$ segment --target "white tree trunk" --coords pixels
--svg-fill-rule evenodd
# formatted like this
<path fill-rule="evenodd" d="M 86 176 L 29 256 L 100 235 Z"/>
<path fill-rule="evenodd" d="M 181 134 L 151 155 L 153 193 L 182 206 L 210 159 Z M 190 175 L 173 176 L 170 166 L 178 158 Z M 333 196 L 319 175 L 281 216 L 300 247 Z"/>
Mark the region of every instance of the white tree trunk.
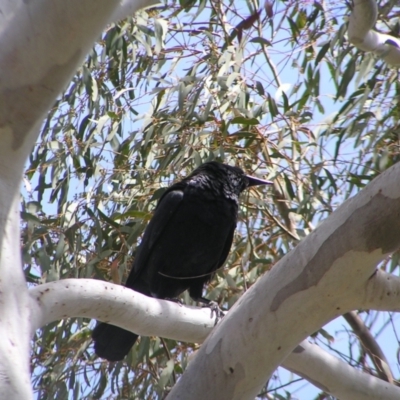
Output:
<path fill-rule="evenodd" d="M 123 16 L 117 11 L 119 0 L 32 0 L 0 0 L 0 204 L 0 303 L 1 307 L 0 320 L 0 399 L 31 399 L 29 365 L 29 347 L 30 333 L 29 296 L 22 270 L 20 255 L 19 209 L 19 192 L 24 163 L 37 137 L 42 120 L 57 96 L 68 82 L 97 37 L 110 19 Z M 122 5 L 131 11 L 155 2 L 137 1 L 123 1 Z"/>
<path fill-rule="evenodd" d="M 1 184 L 0 205 L 1 237 L 0 260 L 0 366 L 0 399 L 31 399 L 29 362 L 31 333 L 30 329 L 30 307 L 26 284 L 21 266 L 20 250 L 19 213 L 19 193 L 11 187 L 5 187 L 4 182 L 0 180 Z M 8 204 L 3 204 L 6 194 L 15 194 Z M 2 189 L 10 189 L 5 194 Z"/>

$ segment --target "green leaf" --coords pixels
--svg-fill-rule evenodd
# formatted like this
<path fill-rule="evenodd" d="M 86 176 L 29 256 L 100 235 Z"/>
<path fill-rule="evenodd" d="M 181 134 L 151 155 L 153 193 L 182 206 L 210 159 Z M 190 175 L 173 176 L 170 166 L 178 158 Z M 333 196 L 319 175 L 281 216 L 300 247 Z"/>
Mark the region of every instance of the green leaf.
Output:
<path fill-rule="evenodd" d="M 248 42 L 253 43 L 258 43 L 262 45 L 268 46 L 272 46 L 272 43 L 266 39 L 261 37 L 256 37 L 254 38 L 253 38 Z"/>
<path fill-rule="evenodd" d="M 174 369 L 174 360 L 172 359 L 167 361 L 166 366 L 162 371 L 160 375 L 160 377 L 158 381 L 158 385 L 160 389 L 164 389 L 164 388 L 168 382 L 172 375 L 172 373 Z"/>
<path fill-rule="evenodd" d="M 319 64 L 321 60 L 322 60 L 329 49 L 331 45 L 331 42 L 329 41 L 323 45 L 318 53 L 316 58 L 315 61 L 315 66 Z"/>
<path fill-rule="evenodd" d="M 295 194 L 290 180 L 287 174 L 283 174 L 286 186 L 287 193 L 288 193 L 291 199 L 293 199 L 295 198 Z"/>
<path fill-rule="evenodd" d="M 158 18 L 157 20 L 156 18 L 154 22 L 155 26 L 155 37 L 156 41 L 155 52 L 158 55 L 164 46 L 164 42 L 168 29 L 168 24 L 165 20 Z"/>
<path fill-rule="evenodd" d="M 344 72 L 342 76 L 342 78 L 340 82 L 337 94 L 337 98 L 344 97 L 345 97 L 347 90 L 348 86 L 353 78 L 355 73 L 356 67 L 356 60 L 354 59 L 350 59 Z"/>
<path fill-rule="evenodd" d="M 265 95 L 263 84 L 262 86 L 261 82 L 257 81 L 255 82 L 257 91 L 259 95 L 264 96 L 264 93 Z"/>
<path fill-rule="evenodd" d="M 274 99 L 268 94 L 268 100 L 269 110 L 273 119 L 275 117 L 279 114 L 279 112 Z"/>
<path fill-rule="evenodd" d="M 290 30 L 291 28 L 292 40 L 293 40 L 297 42 L 297 37 L 299 34 L 300 33 L 297 25 L 290 17 L 287 17 L 287 21 L 289 22 Z"/>
<path fill-rule="evenodd" d="M 250 125 L 258 125 L 260 122 L 255 118 L 236 117 L 231 120 L 232 125 L 233 124 L 237 124 Z"/>

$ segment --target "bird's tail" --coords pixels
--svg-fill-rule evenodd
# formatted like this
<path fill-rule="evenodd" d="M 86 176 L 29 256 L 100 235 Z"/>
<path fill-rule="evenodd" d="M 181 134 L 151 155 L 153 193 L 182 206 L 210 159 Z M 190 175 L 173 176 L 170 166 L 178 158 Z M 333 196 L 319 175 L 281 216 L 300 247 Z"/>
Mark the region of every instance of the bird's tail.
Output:
<path fill-rule="evenodd" d="M 138 335 L 116 326 L 105 323 L 99 323 L 94 329 L 92 333 L 92 337 L 95 343 L 94 344 L 95 351 L 97 355 L 110 361 L 117 361 L 121 360 L 126 356 L 137 339 Z"/>

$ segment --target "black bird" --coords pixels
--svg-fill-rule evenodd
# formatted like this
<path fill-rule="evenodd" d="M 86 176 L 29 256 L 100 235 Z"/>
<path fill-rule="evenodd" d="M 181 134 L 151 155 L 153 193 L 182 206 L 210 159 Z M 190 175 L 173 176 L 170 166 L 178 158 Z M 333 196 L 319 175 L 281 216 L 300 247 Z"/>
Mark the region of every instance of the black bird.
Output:
<path fill-rule="evenodd" d="M 145 231 L 130 273 L 125 286 L 145 295 L 161 299 L 174 299 L 187 289 L 193 300 L 209 305 L 210 301 L 202 296 L 203 287 L 213 276 L 215 271 L 221 267 L 228 256 L 237 222 L 239 194 L 249 186 L 269 184 L 273 183 L 245 175 L 242 169 L 212 161 L 202 165 L 181 181 L 174 184 L 168 188 L 159 201 L 154 214 Z M 136 334 L 107 323 L 100 323 L 95 328 L 92 334 L 97 355 L 110 361 L 122 360 L 126 356 L 138 337 Z"/>

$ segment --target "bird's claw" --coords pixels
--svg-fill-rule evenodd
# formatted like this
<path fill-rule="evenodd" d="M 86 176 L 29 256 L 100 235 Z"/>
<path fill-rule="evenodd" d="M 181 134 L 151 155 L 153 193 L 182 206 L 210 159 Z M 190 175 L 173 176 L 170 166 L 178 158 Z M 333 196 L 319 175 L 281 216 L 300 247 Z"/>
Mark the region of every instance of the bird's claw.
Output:
<path fill-rule="evenodd" d="M 211 313 L 210 317 L 213 318 L 214 313 L 215 315 L 215 326 L 225 315 L 225 314 L 220 308 L 217 302 L 213 301 L 210 301 L 209 303 L 203 306 L 204 307 L 208 307 L 209 309 L 210 307 Z"/>

